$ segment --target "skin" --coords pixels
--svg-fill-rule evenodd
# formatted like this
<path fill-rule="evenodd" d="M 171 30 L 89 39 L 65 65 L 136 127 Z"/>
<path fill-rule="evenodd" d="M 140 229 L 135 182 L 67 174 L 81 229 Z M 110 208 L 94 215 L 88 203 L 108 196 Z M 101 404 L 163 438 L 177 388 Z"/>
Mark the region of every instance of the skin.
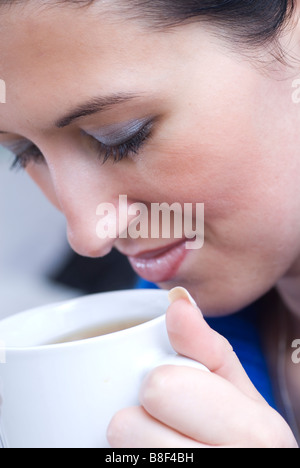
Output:
<path fill-rule="evenodd" d="M 2 12 L 0 33 L 1 49 L 0 65 L 1 76 L 7 83 L 7 103 L 0 108 L 0 141 L 5 145 L 20 139 L 31 141 L 43 152 L 45 164 L 28 164 L 27 170 L 48 198 L 67 218 L 69 243 L 79 254 L 94 257 L 105 256 L 113 247 L 130 254 L 167 246 L 171 240 L 153 239 L 100 240 L 96 235 L 96 207 L 103 202 L 117 203 L 119 194 L 127 194 L 129 202 L 205 203 L 205 247 L 189 255 L 173 280 L 159 285 L 166 290 L 180 284 L 188 289 L 206 316 L 234 313 L 256 300 L 277 284 L 294 320 L 299 324 L 297 313 L 300 298 L 295 297 L 300 284 L 300 160 L 297 150 L 300 144 L 300 109 L 292 101 L 292 81 L 298 69 L 275 63 L 268 69 L 259 67 L 240 53 L 235 53 L 199 25 L 182 26 L 169 32 L 154 32 L 142 24 L 103 10 L 96 4 L 84 10 L 66 6 L 40 9 L 40 2 L 32 1 L 25 6 L 14 6 Z M 204 446 L 296 446 L 295 441 L 287 425 L 261 398 L 248 380 L 228 343 L 207 326 L 198 310 L 182 300 L 169 307 L 167 324 L 171 343 L 177 351 L 202 362 L 214 372 L 208 375 L 196 370 L 166 368 L 154 371 L 141 388 L 141 407 L 126 410 L 115 417 L 107 434 L 112 446 Z M 152 136 L 139 153 L 117 164 L 99 162 L 92 138 L 82 134 L 81 130 L 94 133 L 107 126 L 153 115 L 156 119 Z M 54 123 L 71 109 L 96 96 L 120 93 L 137 93 L 139 98 L 112 107 L 104 112 L 81 118 L 65 128 L 56 128 Z M 217 427 L 213 416 L 231 401 L 233 409 L 238 401 L 239 414 L 243 414 L 243 427 L 230 417 Z M 284 39 L 295 56 L 299 53 L 298 29 L 298 24 Z M 203 414 L 198 387 L 203 399 L 216 387 L 216 399 Z M 195 390 L 184 407 L 181 396 L 185 392 L 184 384 Z M 161 404 L 167 394 L 169 404 Z"/>

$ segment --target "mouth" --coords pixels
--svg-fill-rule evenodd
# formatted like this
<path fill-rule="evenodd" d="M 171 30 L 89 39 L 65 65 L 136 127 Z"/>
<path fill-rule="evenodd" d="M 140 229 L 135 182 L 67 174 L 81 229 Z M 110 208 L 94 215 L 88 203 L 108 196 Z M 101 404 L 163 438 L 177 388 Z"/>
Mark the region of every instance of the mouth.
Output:
<path fill-rule="evenodd" d="M 170 281 L 176 274 L 184 260 L 188 252 L 185 245 L 187 240 L 182 240 L 175 244 L 159 249 L 145 252 L 138 254 L 135 256 L 127 256 L 132 267 L 137 274 L 149 282 L 158 283 Z"/>

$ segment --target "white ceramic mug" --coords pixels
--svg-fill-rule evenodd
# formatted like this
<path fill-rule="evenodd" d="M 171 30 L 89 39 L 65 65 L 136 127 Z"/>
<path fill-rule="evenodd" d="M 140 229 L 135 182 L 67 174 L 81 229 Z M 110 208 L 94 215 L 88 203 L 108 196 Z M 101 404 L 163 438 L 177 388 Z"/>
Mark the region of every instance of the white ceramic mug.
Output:
<path fill-rule="evenodd" d="M 138 393 L 142 380 L 151 369 L 162 364 L 190 365 L 206 369 L 199 364 L 176 355 L 169 343 L 165 325 L 165 313 L 169 304 L 167 292 L 158 290 L 131 290 L 93 295 L 55 305 L 50 305 L 21 313 L 0 322 L 0 434 L 4 448 L 90 448 L 107 447 L 106 430 L 113 415 L 122 408 L 138 404 Z M 147 322 L 129 329 L 94 338 L 57 344 L 49 344 L 68 334 L 107 323 L 136 320 Z"/>

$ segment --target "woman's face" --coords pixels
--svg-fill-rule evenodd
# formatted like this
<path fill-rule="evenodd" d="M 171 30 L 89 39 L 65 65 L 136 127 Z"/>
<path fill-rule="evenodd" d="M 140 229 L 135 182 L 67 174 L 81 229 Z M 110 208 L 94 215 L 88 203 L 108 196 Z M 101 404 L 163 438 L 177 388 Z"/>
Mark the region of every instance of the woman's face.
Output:
<path fill-rule="evenodd" d="M 264 294 L 286 273 L 291 271 L 300 254 L 300 109 L 292 100 L 294 72 L 282 66 L 276 72 L 264 73 L 240 55 L 232 53 L 200 25 L 182 26 L 167 32 L 156 32 L 133 21 L 101 10 L 98 4 L 82 9 L 67 5 L 45 9 L 38 9 L 35 1 L 24 6 L 15 6 L 1 15 L 0 39 L 1 43 L 0 72 L 7 85 L 7 102 L 0 107 L 0 140 L 6 146 L 16 140 L 21 150 L 31 141 L 42 153 L 45 161 L 31 160 L 26 169 L 48 197 L 64 214 L 68 223 L 68 234 L 71 245 L 79 254 L 95 257 L 106 255 L 113 246 L 126 255 L 136 257 L 132 262 L 138 271 L 164 288 L 183 285 L 194 295 L 205 314 L 214 315 L 236 311 Z M 205 203 L 205 243 L 202 249 L 188 251 L 175 262 L 179 249 L 178 245 L 157 259 L 160 249 L 174 246 L 178 239 L 101 239 L 96 235 L 97 207 L 100 203 L 112 203 L 118 208 L 119 194 L 127 195 L 128 203 L 141 202 L 150 207 L 152 203 Z M 127 157 L 116 164 L 110 159 L 103 165 L 99 154 L 101 148 L 96 139 L 108 146 L 124 145 L 120 151 L 134 147 Z M 94 107 L 80 117 L 77 111 L 92 103 Z M 172 269 L 165 266 L 173 254 Z M 74 113 L 78 116 L 72 120 L 64 118 Z M 125 139 L 133 140 L 124 147 Z M 163 274 L 158 271 L 161 262 Z"/>

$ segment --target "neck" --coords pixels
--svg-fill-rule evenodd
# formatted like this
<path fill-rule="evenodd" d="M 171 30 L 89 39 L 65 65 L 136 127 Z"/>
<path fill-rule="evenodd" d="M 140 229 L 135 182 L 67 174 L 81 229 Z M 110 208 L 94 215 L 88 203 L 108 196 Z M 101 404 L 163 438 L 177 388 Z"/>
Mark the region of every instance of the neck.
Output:
<path fill-rule="evenodd" d="M 287 308 L 296 329 L 298 333 L 300 339 L 300 260 L 296 266 L 290 272 L 279 281 L 277 285 L 277 289 L 280 295 L 282 300 Z"/>
<path fill-rule="evenodd" d="M 279 389 L 279 393 L 283 407 L 286 413 L 286 417 L 290 425 L 299 444 L 300 444 L 300 416 L 299 393 L 300 389 L 299 370 L 299 364 L 295 365 L 292 359 L 292 351 L 291 344 L 296 339 L 300 339 L 300 273 L 299 275 L 287 276 L 281 279 L 277 286 L 278 291 L 281 297 L 281 306 L 279 302 L 278 309 L 279 316 L 278 325 L 278 349 L 279 353 L 276 360 L 273 364 L 277 370 L 277 378 Z M 287 343 L 281 343 L 280 335 Z"/>

